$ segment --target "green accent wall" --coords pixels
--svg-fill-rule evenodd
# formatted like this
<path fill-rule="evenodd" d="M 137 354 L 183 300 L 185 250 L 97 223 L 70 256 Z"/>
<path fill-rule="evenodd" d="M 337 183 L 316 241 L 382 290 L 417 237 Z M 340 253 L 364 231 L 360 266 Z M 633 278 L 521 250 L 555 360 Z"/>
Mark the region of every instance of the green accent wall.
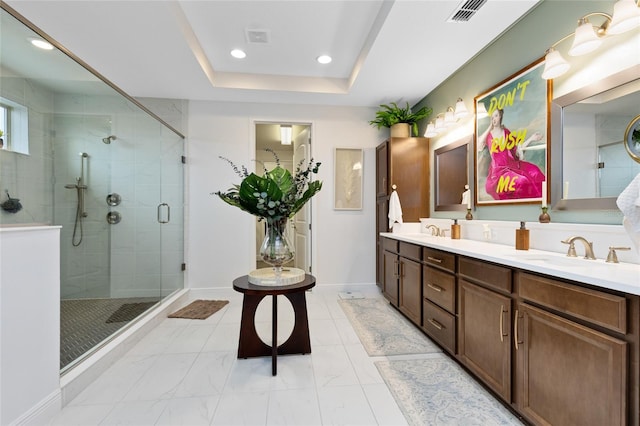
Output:
<path fill-rule="evenodd" d="M 425 106 L 433 108 L 433 115 L 428 119 L 435 119 L 436 114 L 445 111 L 448 106 L 453 106 L 457 98 L 461 97 L 469 110 L 473 112 L 474 98 L 544 56 L 546 51 L 551 45 L 575 30 L 578 18 L 592 12 L 602 12 L 612 15 L 614 1 L 570 1 L 544 0 L 484 49 L 430 93 L 425 96 L 414 108 Z M 540 205 L 526 205 L 479 206 L 473 212 L 475 219 L 498 220 L 515 220 L 536 221 L 540 212 Z M 552 222 L 621 224 L 623 215 L 618 211 L 578 211 L 572 212 L 551 210 Z M 592 66 L 593 56 L 597 56 L 597 51 L 580 58 L 573 58 L 567 55 L 572 38 L 561 43 L 556 49 L 573 65 L 567 76 L 586 66 Z M 431 156 L 434 150 L 451 142 L 443 136 L 431 140 Z M 431 216 L 440 218 L 463 217 L 459 212 L 434 212 Z M 611 37 L 606 43 L 615 43 L 614 37 L 627 41 L 629 37 L 624 34 Z M 469 168 L 470 183 L 473 187 L 474 168 L 472 161 Z M 597 16 L 590 20 L 595 25 L 600 25 L 604 19 Z M 424 133 L 428 122 L 424 121 L 420 126 L 420 133 Z M 566 77 L 564 76 L 553 82 L 556 87 Z M 470 149 L 475 155 L 475 146 Z"/>

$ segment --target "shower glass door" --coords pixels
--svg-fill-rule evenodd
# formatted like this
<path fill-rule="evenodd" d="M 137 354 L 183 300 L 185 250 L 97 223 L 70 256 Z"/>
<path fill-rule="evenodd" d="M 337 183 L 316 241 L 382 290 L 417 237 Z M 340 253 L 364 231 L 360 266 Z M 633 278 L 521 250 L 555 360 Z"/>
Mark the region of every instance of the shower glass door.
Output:
<path fill-rule="evenodd" d="M 0 95 L 5 143 L 0 151 L 0 179 L 6 192 L 21 200 L 23 208 L 12 213 L 0 212 L 0 225 L 19 224 L 48 224 L 61 226 L 60 241 L 60 367 L 64 373 L 126 328 L 161 300 L 183 286 L 183 182 L 181 158 L 184 144 L 183 136 L 140 103 L 94 72 L 79 59 L 29 23 L 15 17 L 3 2 L 0 6 L 0 30 L 2 42 L 0 53 Z M 43 37 L 54 44 L 54 49 L 45 51 L 33 48 L 25 40 Z M 170 108 L 172 119 L 182 108 Z M 160 99 L 153 101 L 165 106 Z"/>

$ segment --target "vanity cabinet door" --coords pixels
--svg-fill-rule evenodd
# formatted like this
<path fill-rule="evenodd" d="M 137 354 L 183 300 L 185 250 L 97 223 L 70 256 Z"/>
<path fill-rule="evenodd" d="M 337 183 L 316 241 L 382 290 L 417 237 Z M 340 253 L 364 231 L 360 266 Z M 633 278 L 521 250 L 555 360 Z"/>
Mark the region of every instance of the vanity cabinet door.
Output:
<path fill-rule="evenodd" d="M 517 319 L 514 326 L 514 335 L 518 341 L 516 349 L 516 402 L 520 411 L 535 424 L 595 426 L 606 425 L 625 425 L 627 416 L 627 343 L 623 341 L 527 304 L 519 304 L 516 313 Z"/>
<path fill-rule="evenodd" d="M 421 263 L 400 256 L 400 268 L 399 297 L 399 308 L 411 321 L 420 327 L 422 316 L 422 267 Z"/>
<path fill-rule="evenodd" d="M 511 403 L 511 299 L 462 279 L 458 281 L 458 358 L 466 366 L 480 379 L 506 401 Z"/>
<path fill-rule="evenodd" d="M 383 294 L 393 305 L 398 306 L 398 293 L 399 285 L 398 280 L 399 260 L 399 256 L 395 253 L 384 250 L 383 253 L 383 278 L 382 287 Z"/>

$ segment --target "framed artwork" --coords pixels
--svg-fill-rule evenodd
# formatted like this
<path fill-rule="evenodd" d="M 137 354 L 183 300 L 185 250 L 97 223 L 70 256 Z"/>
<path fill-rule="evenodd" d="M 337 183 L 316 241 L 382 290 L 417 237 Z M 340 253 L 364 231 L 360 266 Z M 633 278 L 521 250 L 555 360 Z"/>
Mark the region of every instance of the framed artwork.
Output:
<path fill-rule="evenodd" d="M 363 203 L 363 149 L 336 148 L 334 156 L 334 210 L 361 210 Z"/>
<path fill-rule="evenodd" d="M 624 144 L 627 152 L 634 161 L 640 163 L 640 115 L 634 117 L 628 125 L 625 131 L 624 138 Z"/>
<path fill-rule="evenodd" d="M 547 193 L 550 158 L 550 105 L 552 93 L 552 82 L 541 77 L 544 66 L 543 57 L 475 98 L 476 119 L 475 124 L 475 196 L 477 205 L 492 205 L 522 203 L 540 203 Z M 485 109 L 488 114 L 481 114 Z"/>

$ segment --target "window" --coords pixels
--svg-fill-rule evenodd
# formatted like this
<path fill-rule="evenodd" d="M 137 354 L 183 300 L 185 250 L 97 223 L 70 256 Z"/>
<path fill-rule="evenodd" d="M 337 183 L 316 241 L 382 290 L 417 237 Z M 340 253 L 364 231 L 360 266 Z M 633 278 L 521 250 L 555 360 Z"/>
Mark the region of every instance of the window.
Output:
<path fill-rule="evenodd" d="M 9 135 L 8 127 L 10 110 L 6 105 L 0 103 L 0 149 L 8 149 L 9 143 L 8 137 Z"/>
<path fill-rule="evenodd" d="M 29 154 L 28 125 L 28 108 L 5 98 L 0 97 L 0 131 L 2 131 L 2 141 L 0 149 L 4 150 L 17 152 L 25 154 Z"/>

